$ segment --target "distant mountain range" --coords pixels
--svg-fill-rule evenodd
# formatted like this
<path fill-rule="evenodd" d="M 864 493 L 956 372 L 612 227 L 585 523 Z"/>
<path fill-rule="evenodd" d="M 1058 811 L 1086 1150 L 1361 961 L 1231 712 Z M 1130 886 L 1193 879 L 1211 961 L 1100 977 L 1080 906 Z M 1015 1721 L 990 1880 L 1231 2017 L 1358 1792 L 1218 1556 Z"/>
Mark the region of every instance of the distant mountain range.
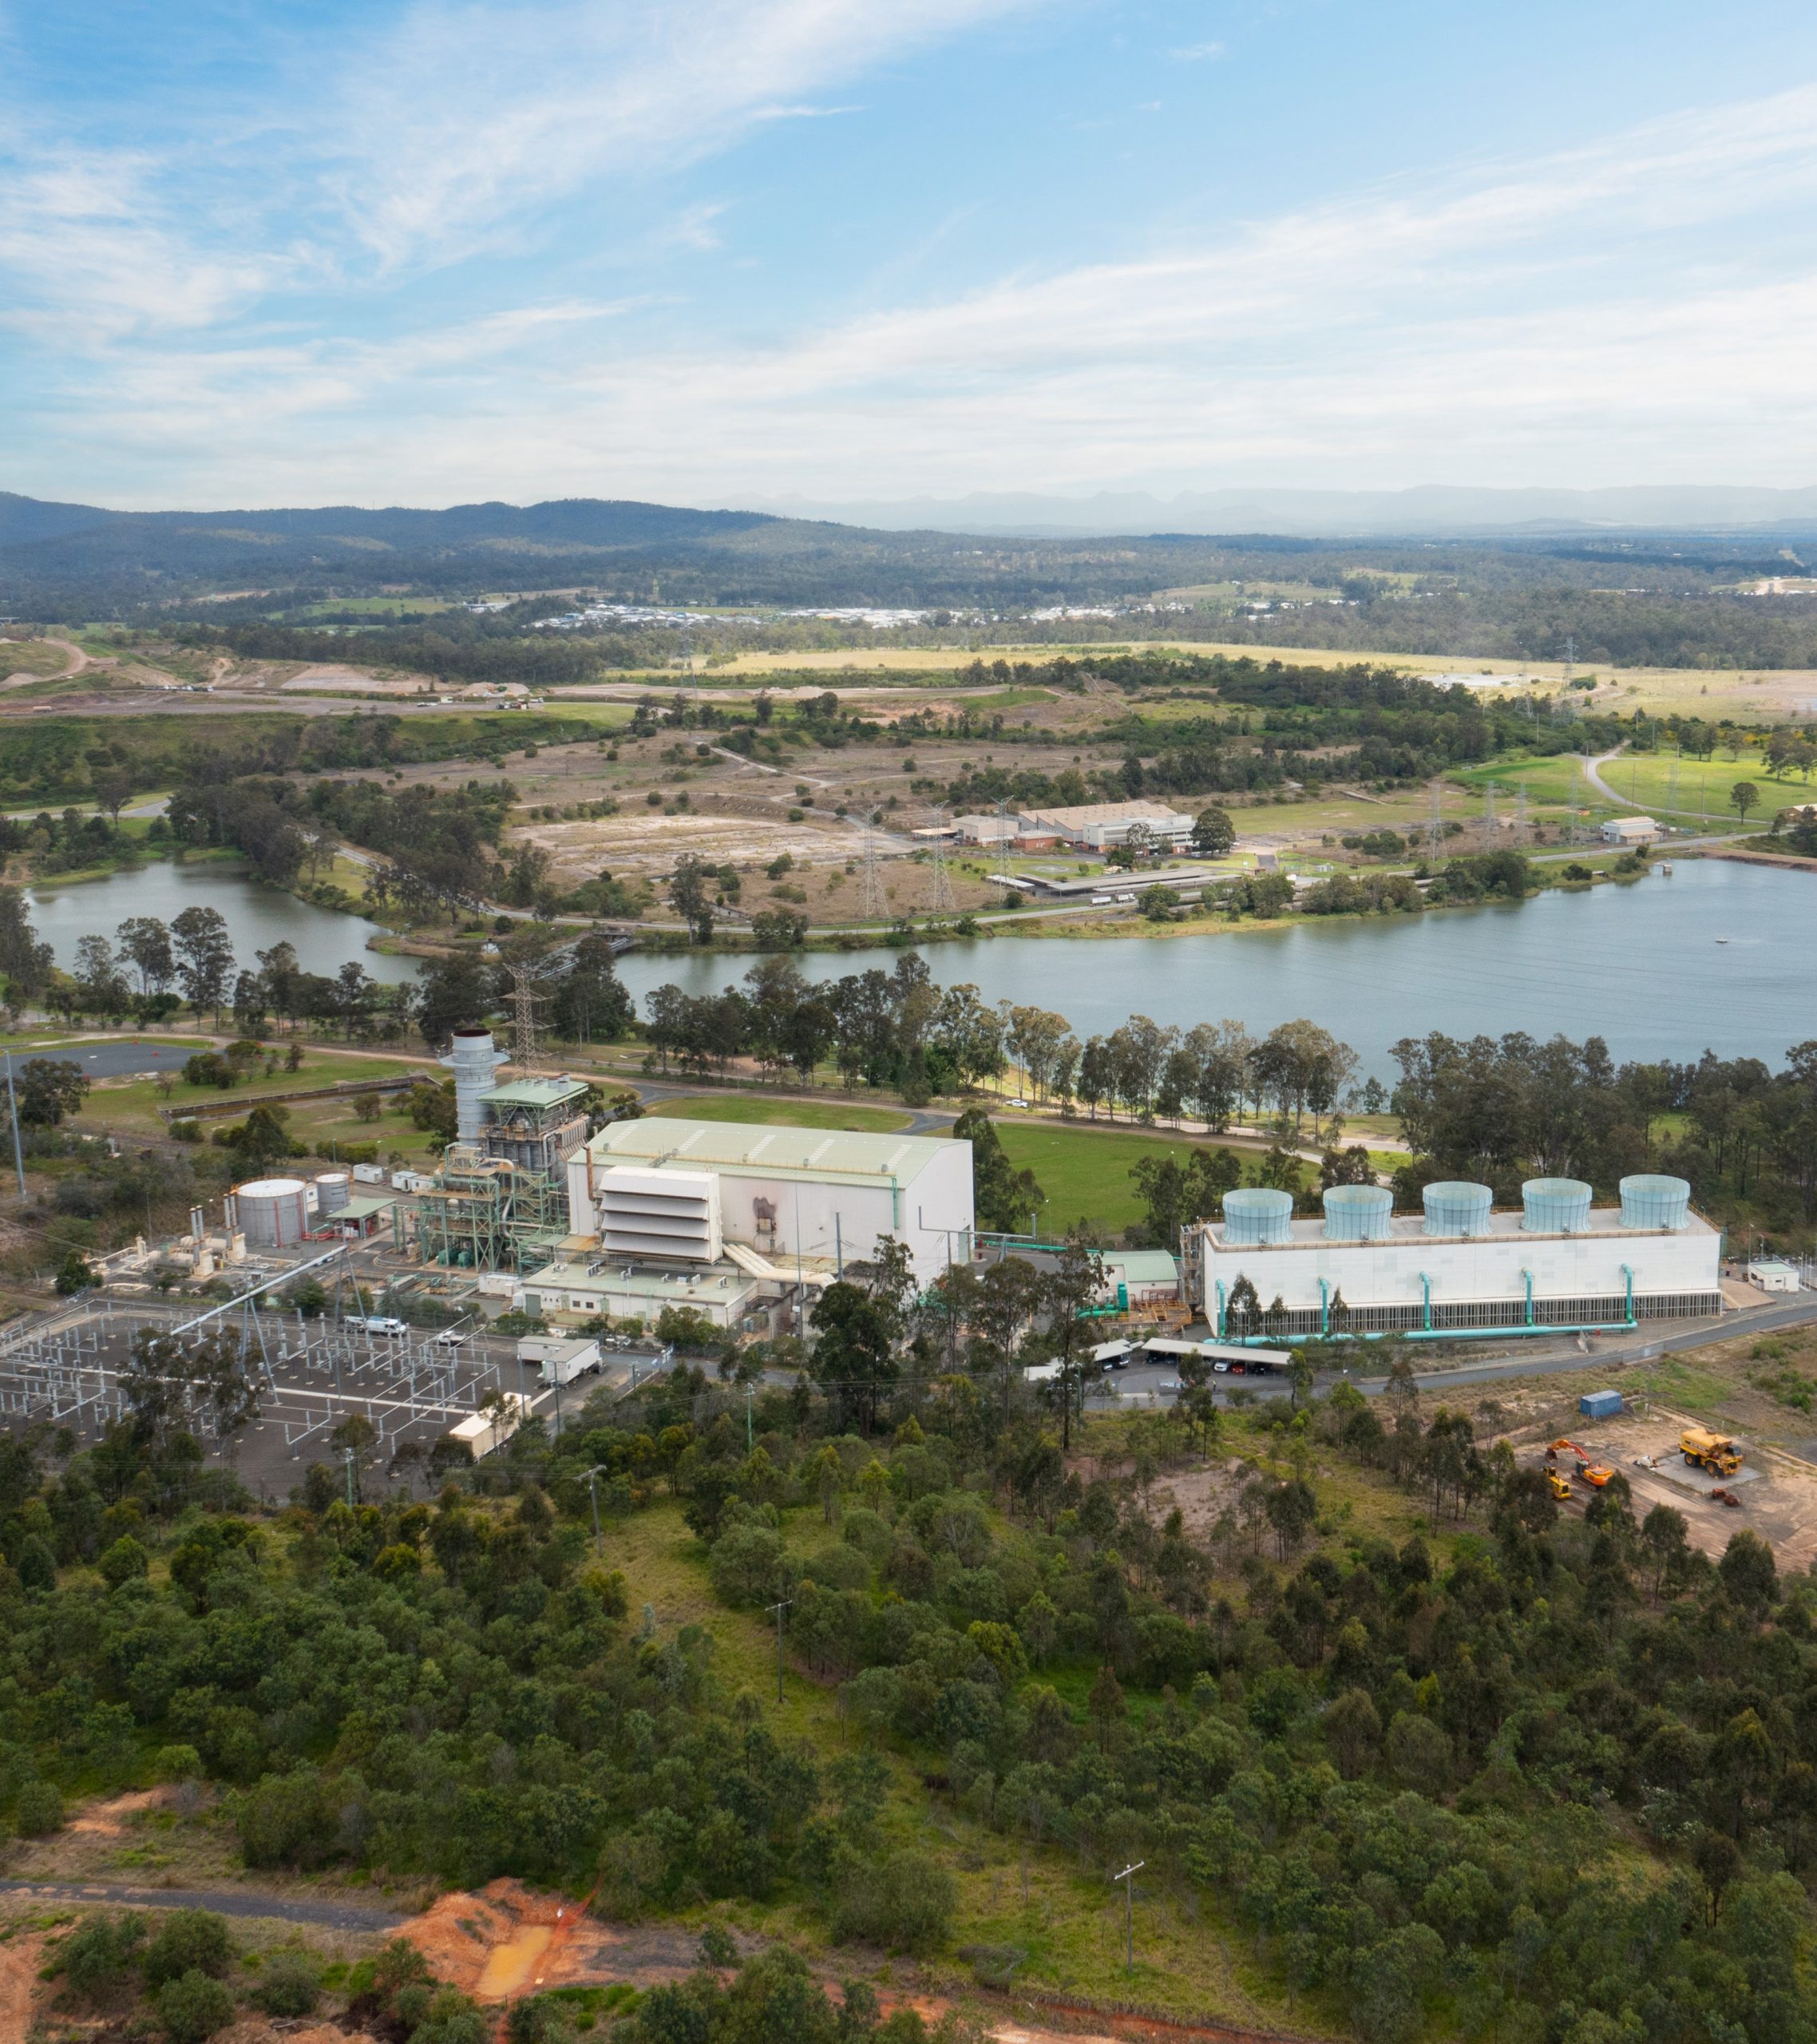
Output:
<path fill-rule="evenodd" d="M 1077 500 L 1007 494 L 841 506 L 842 521 L 806 517 L 798 505 L 710 510 L 618 500 L 565 499 L 521 506 L 492 501 L 435 509 L 349 506 L 130 513 L 0 493 L 0 612 L 46 620 L 181 614 L 218 620 L 305 609 L 319 601 L 410 592 L 449 597 L 588 589 L 627 603 L 717 606 L 865 606 L 1009 611 L 1147 600 L 1154 592 L 1280 579 L 1334 588 L 1360 567 L 1473 579 L 1491 556 L 1498 583 L 1597 585 L 1610 579 L 1606 564 L 1649 562 L 1650 586 L 1694 591 L 1783 571 L 1781 550 L 1817 533 L 1817 490 L 1665 489 L 1495 492 L 1435 488 L 1395 493 L 1217 492 L 1174 497 L 1105 494 Z M 1317 628 L 1328 638 L 1340 621 L 1328 610 Z M 1368 584 L 1347 592 L 1366 603 Z"/>
<path fill-rule="evenodd" d="M 790 518 L 818 518 L 883 530 L 942 529 L 967 533 L 1058 536 L 1276 534 L 1329 538 L 1366 537 L 1500 537 L 1617 529 L 1719 533 L 1783 527 L 1808 533 L 1817 529 L 1817 486 L 1785 489 L 1704 485 L 1645 485 L 1587 490 L 1546 488 L 1506 489 L 1429 485 L 1393 491 L 1348 491 L 1280 489 L 1183 492 L 1169 498 L 1143 492 L 1101 492 L 1078 497 L 1023 493 L 975 493 L 961 497 L 851 501 L 795 499 L 756 500 L 766 509 Z"/>

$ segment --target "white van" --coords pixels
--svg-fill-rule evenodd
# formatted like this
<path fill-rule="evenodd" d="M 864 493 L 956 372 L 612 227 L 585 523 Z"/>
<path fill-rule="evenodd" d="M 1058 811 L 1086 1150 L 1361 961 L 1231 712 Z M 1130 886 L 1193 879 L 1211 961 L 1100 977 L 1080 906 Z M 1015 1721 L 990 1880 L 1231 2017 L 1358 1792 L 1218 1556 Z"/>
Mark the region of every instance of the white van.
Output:
<path fill-rule="evenodd" d="M 401 1320 L 392 1317 L 374 1316 L 366 1318 L 363 1324 L 369 1334 L 394 1337 L 407 1336 L 410 1331 L 406 1324 Z"/>

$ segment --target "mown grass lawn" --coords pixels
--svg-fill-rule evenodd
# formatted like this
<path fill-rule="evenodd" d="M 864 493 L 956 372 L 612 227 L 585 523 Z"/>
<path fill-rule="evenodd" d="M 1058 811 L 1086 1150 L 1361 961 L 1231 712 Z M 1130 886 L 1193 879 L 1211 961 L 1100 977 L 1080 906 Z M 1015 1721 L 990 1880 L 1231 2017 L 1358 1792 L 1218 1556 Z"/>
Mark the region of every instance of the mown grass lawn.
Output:
<path fill-rule="evenodd" d="M 1146 1131 L 1098 1121 L 1067 1126 L 1005 1119 L 995 1123 L 1005 1151 L 1015 1167 L 1031 1169 L 1046 1199 L 1040 1210 L 1039 1231 L 1057 1235 L 1084 1222 L 1088 1234 L 1108 1242 L 1143 1217 L 1146 1210 L 1130 1174 L 1139 1160 L 1173 1154 L 1182 1160 L 1194 1150 L 1230 1148 L 1243 1160 L 1245 1179 L 1253 1178 L 1259 1148 L 1253 1139 L 1207 1137 L 1162 1130 Z M 1382 1153 L 1377 1166 L 1391 1170 L 1405 1159 Z M 1310 1142 L 1309 1126 L 1303 1139 Z"/>

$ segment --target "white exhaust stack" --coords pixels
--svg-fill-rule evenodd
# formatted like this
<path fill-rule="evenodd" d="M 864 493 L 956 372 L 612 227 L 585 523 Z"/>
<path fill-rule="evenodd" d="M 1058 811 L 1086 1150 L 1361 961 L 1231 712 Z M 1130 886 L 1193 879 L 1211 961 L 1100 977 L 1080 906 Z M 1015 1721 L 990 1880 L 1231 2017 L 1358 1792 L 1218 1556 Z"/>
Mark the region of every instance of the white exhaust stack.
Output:
<path fill-rule="evenodd" d="M 480 1097 L 493 1087 L 497 1068 L 509 1061 L 507 1054 L 495 1048 L 490 1031 L 481 1028 L 467 1028 L 453 1032 L 450 1054 L 438 1062 L 454 1074 L 458 1140 L 465 1143 L 477 1141 L 481 1126 Z"/>

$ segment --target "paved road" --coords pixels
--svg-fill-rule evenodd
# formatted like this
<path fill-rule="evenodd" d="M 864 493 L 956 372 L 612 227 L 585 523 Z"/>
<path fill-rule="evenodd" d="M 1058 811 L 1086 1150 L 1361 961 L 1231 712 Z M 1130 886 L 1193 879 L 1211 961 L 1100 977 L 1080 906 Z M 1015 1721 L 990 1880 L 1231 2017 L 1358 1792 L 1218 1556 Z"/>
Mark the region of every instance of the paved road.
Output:
<path fill-rule="evenodd" d="M 401 1915 L 383 1908 L 293 1895 L 280 1895 L 238 1888 L 195 1891 L 102 1882 L 73 1883 L 0 1879 L 0 1897 L 14 1896 L 53 1902 L 173 1909 L 203 1908 L 232 1918 L 271 1919 L 350 1931 L 382 1932 L 407 1920 Z"/>

